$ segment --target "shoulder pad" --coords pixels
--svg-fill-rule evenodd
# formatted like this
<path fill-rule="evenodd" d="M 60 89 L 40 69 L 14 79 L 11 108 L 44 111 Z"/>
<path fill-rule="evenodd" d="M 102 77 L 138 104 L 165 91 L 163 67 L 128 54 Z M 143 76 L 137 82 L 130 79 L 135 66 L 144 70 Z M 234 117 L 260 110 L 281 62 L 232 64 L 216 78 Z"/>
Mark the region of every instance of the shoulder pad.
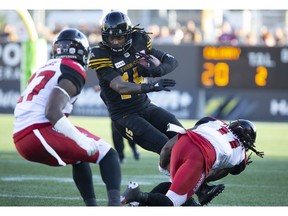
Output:
<path fill-rule="evenodd" d="M 92 46 L 91 55 L 91 56 L 88 67 L 95 70 L 99 70 L 101 68 L 107 67 L 114 68 L 112 61 L 110 58 L 110 55 L 108 50 L 104 48 L 97 46 L 93 47 Z"/>

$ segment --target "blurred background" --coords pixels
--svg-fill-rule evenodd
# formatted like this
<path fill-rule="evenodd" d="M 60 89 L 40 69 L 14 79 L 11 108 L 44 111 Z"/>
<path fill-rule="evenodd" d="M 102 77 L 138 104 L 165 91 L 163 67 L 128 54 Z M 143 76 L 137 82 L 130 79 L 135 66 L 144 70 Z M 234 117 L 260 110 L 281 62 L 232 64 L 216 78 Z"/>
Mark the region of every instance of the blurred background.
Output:
<path fill-rule="evenodd" d="M 177 83 L 171 92 L 148 93 L 153 102 L 175 114 L 179 119 L 194 119 L 209 115 L 224 119 L 244 118 L 260 121 L 275 121 L 288 122 L 288 10 L 218 10 L 130 10 L 122 11 L 127 13 L 134 25 L 140 24 L 150 34 L 154 47 L 165 51 L 175 56 L 179 60 L 180 66 L 166 77 L 175 79 Z M 51 43 L 58 32 L 64 28 L 69 27 L 77 28 L 86 34 L 91 46 L 95 46 L 101 39 L 99 24 L 102 17 L 109 11 L 105 10 L 0 10 L 0 113 L 13 113 L 13 109 L 22 89 L 33 71 L 51 57 Z M 99 92 L 95 92 L 94 87 L 98 82 L 95 72 L 87 69 L 88 79 L 85 87 L 73 111 L 75 115 L 84 116 L 108 116 L 106 108 L 99 96 Z"/>
<path fill-rule="evenodd" d="M 130 18 L 134 25 L 139 24 L 148 31 L 153 32 L 154 43 L 170 43 L 174 44 L 189 43 L 199 44 L 204 43 L 225 43 L 245 45 L 255 45 L 280 46 L 287 45 L 288 35 L 288 10 L 217 10 L 130 10 L 124 11 Z M 102 17 L 109 10 L 28 10 L 34 22 L 40 38 L 44 38 L 49 42 L 53 41 L 55 35 L 64 27 L 75 27 L 80 29 L 86 33 L 91 43 L 99 42 L 99 24 Z M 29 34 L 25 24 L 17 12 L 17 10 L 0 10 L 0 25 L 1 41 L 23 41 L 29 39 Z"/>

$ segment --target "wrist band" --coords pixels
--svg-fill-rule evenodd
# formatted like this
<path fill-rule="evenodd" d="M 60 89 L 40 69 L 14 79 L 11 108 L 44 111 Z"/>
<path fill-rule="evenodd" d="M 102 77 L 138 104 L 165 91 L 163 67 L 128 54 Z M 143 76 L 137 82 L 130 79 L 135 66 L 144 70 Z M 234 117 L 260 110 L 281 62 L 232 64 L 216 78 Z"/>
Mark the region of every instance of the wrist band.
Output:
<path fill-rule="evenodd" d="M 78 139 L 79 141 L 83 135 L 75 126 L 71 124 L 71 123 L 66 116 L 64 116 L 58 120 L 54 126 L 55 129 L 66 136 L 70 138 L 76 142 L 78 143 Z"/>

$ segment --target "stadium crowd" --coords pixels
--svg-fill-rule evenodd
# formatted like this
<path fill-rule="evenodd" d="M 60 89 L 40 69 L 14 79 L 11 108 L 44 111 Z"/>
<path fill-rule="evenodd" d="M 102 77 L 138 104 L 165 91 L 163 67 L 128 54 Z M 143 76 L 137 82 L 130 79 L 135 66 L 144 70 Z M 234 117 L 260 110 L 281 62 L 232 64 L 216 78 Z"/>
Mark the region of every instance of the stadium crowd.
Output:
<path fill-rule="evenodd" d="M 240 28 L 236 28 L 228 21 L 224 21 L 215 31 L 215 38 L 208 43 L 212 43 L 238 45 L 243 45 L 252 46 L 261 45 L 273 47 L 274 46 L 288 46 L 288 26 L 282 27 L 276 27 L 272 29 L 264 25 L 260 27 L 258 34 L 252 31 L 248 32 Z M 200 44 L 208 42 L 202 29 L 193 20 L 189 20 L 183 25 L 178 23 L 175 28 L 171 28 L 167 25 L 160 25 L 153 23 L 148 26 L 147 31 L 152 33 L 151 36 L 154 44 L 173 44 L 177 45 L 182 44 Z M 91 26 L 85 23 L 74 26 L 70 26 L 59 23 L 52 29 L 46 26 L 39 26 L 37 30 L 40 37 L 46 39 L 48 43 L 52 43 L 53 39 L 64 27 L 74 27 L 82 31 L 87 37 L 90 44 L 97 44 L 101 39 L 100 26 Z M 10 41 L 15 42 L 20 40 L 20 38 L 16 31 L 15 27 L 11 24 L 2 24 L 0 27 L 0 42 Z"/>

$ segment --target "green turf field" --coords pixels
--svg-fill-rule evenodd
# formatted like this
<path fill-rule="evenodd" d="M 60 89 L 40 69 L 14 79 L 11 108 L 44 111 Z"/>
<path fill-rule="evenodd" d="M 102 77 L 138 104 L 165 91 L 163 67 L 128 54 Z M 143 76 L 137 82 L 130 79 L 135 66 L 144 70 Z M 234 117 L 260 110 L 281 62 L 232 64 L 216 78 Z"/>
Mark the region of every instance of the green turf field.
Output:
<path fill-rule="evenodd" d="M 11 115 L 0 115 L 0 206 L 84 206 L 80 196 L 74 185 L 71 174 L 71 166 L 54 168 L 26 161 L 19 156 L 15 150 L 12 140 L 12 135 L 13 119 Z M 288 123 L 271 123 L 255 122 L 257 129 L 257 138 L 256 145 L 258 150 L 262 150 L 266 153 L 263 160 L 254 155 L 253 156 L 254 161 L 244 172 L 237 176 L 229 176 L 216 183 L 224 183 L 226 187 L 223 193 L 214 199 L 210 206 L 284 206 L 288 206 Z M 159 173 L 157 165 L 159 157 L 155 154 L 140 149 L 141 158 L 138 162 L 134 160 L 128 144 L 125 149 L 126 153 L 126 162 L 122 165 L 122 190 L 124 190 L 129 181 L 137 181 L 143 191 L 148 191 L 159 182 L 168 180 L 168 178 Z M 111 143 L 110 119 L 106 118 L 84 117 L 75 117 L 71 116 L 70 119 L 75 124 L 84 127 Z M 105 206 L 107 202 L 107 197 L 105 191 L 105 187 L 99 175 L 98 165 L 93 166 L 94 176 L 94 183 L 99 205 Z M 191 127 L 195 121 L 181 120 L 186 127 Z"/>

